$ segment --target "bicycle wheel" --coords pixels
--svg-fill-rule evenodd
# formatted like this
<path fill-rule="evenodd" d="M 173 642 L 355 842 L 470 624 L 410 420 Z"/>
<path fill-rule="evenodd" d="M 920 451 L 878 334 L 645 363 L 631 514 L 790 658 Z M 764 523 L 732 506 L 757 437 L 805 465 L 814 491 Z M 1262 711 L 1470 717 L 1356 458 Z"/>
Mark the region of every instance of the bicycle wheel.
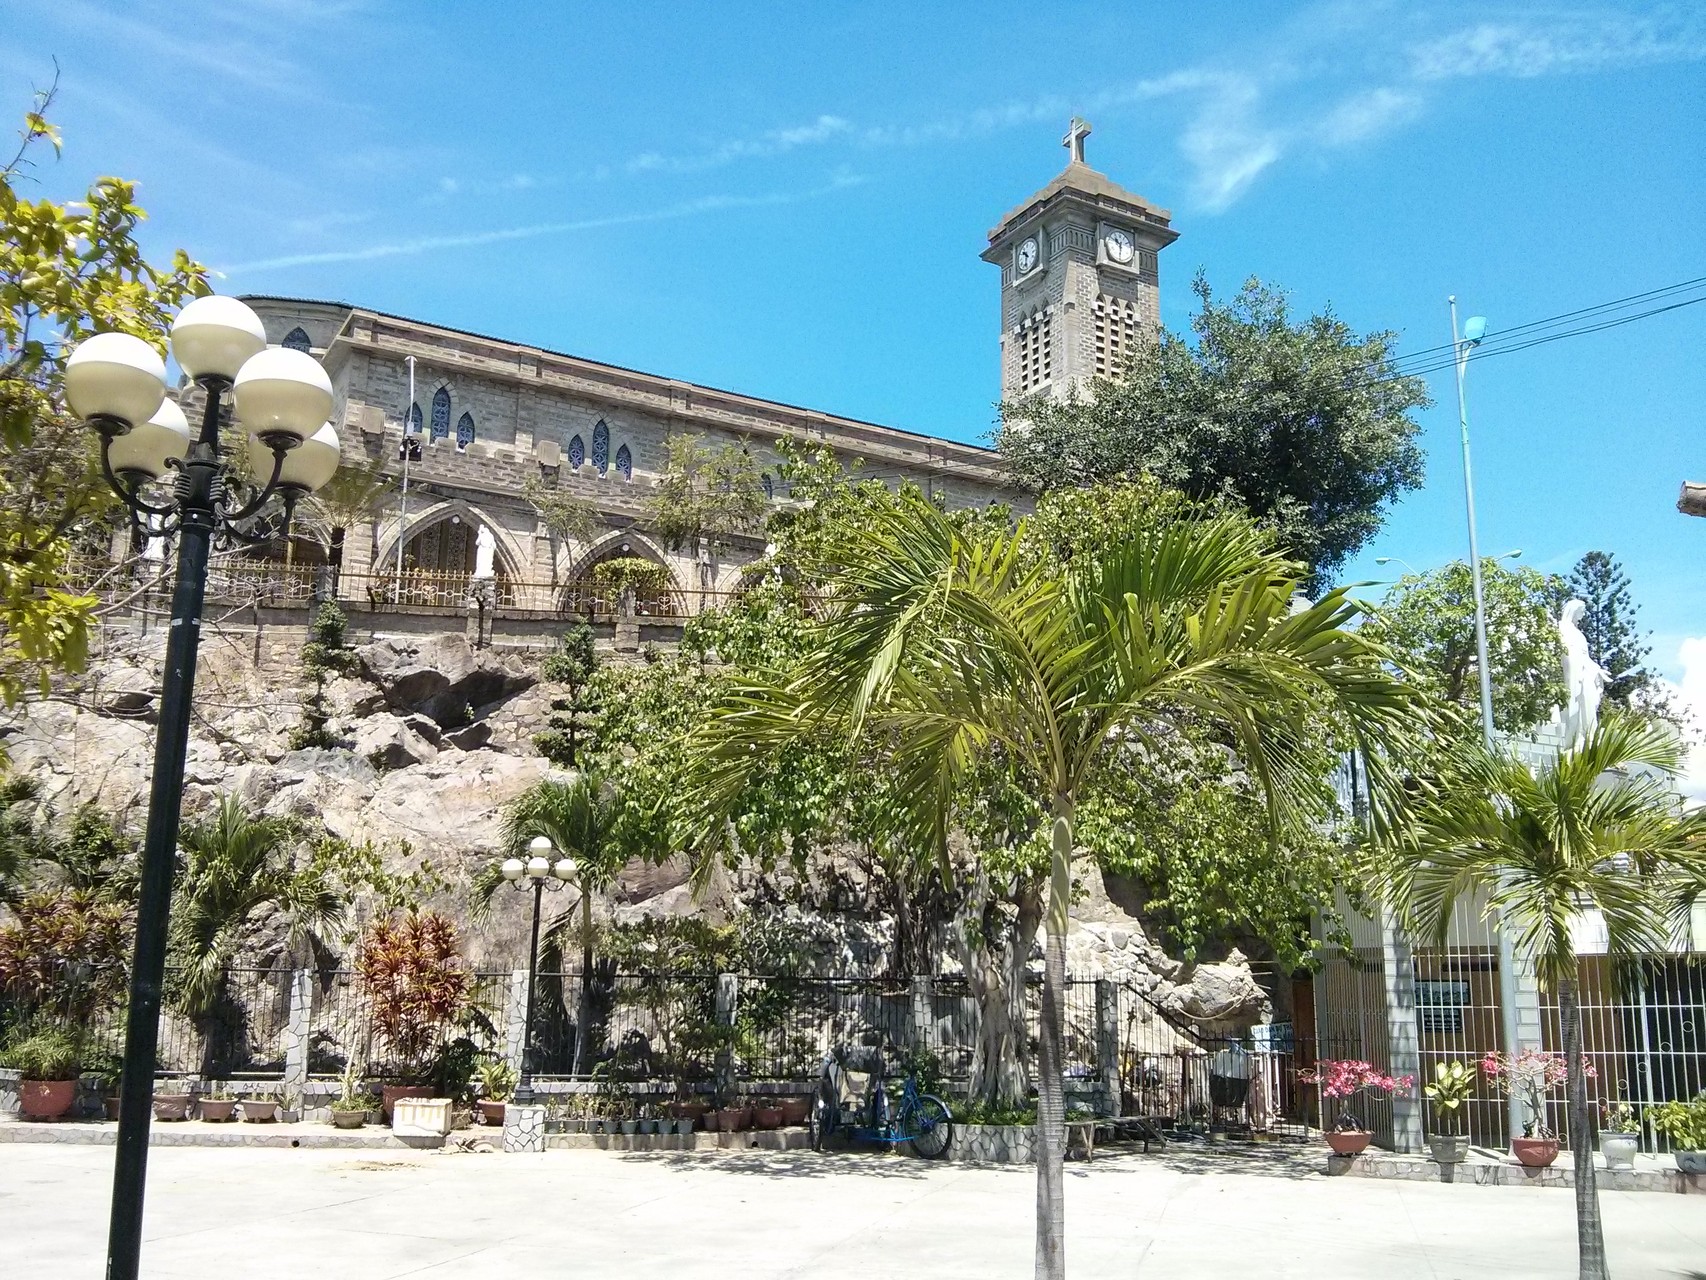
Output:
<path fill-rule="evenodd" d="M 834 1101 L 820 1094 L 815 1100 L 808 1122 L 809 1145 L 812 1150 L 820 1152 L 824 1150 L 826 1138 L 837 1128 L 839 1121 L 838 1107 Z"/>
<path fill-rule="evenodd" d="M 932 1095 L 919 1095 L 917 1106 L 903 1119 L 910 1133 L 909 1145 L 914 1154 L 925 1159 L 937 1159 L 945 1156 L 951 1144 L 953 1129 L 951 1114 L 945 1103 Z"/>

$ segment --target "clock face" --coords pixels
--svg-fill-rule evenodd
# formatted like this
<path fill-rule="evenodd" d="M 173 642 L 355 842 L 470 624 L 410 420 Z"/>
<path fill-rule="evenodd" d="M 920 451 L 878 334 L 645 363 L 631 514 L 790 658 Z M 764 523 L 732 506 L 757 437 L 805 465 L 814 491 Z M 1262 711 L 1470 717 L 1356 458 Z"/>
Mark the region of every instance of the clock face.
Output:
<path fill-rule="evenodd" d="M 1020 274 L 1025 274 L 1032 270 L 1036 263 L 1038 254 L 1038 248 L 1036 238 L 1028 238 L 1019 245 L 1017 257 L 1017 263 Z"/>
<path fill-rule="evenodd" d="M 1132 262 L 1135 254 L 1135 246 L 1132 236 L 1124 230 L 1115 229 L 1108 232 L 1104 241 L 1105 249 L 1109 258 L 1120 264 L 1128 264 Z"/>

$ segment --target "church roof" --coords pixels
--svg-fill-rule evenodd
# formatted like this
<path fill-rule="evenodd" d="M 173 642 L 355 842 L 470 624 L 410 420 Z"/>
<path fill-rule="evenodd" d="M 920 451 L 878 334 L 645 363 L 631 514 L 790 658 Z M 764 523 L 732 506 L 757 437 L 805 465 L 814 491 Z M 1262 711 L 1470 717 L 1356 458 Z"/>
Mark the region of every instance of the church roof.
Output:
<path fill-rule="evenodd" d="M 1069 193 L 1118 206 L 1125 213 L 1164 227 L 1170 222 L 1171 212 L 1114 183 L 1109 177 L 1074 158 L 1059 175 L 1043 188 L 1006 214 L 988 235 L 992 242 L 1000 237 L 1009 227 Z"/>

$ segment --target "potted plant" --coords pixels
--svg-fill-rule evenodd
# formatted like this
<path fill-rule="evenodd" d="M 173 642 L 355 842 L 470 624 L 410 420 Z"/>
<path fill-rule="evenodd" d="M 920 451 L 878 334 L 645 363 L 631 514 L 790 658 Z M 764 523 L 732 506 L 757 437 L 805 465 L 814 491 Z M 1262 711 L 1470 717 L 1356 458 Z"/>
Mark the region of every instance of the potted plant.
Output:
<path fill-rule="evenodd" d="M 613 1113 L 617 1118 L 618 1131 L 625 1136 L 631 1136 L 636 1133 L 638 1126 L 638 1119 L 634 1112 L 633 1105 L 630 1099 L 625 1098 L 619 1101 L 613 1102 Z"/>
<path fill-rule="evenodd" d="M 207 1122 L 228 1122 L 233 1119 L 237 1101 L 234 1093 L 216 1083 L 211 1089 L 200 1098 L 197 1109 L 199 1118 Z"/>
<path fill-rule="evenodd" d="M 329 1108 L 332 1125 L 340 1129 L 359 1129 L 367 1122 L 370 1112 L 379 1106 L 379 1100 L 362 1087 L 363 1083 L 352 1060 L 346 1067 L 340 1078 L 340 1091 L 331 1103 Z"/>
<path fill-rule="evenodd" d="M 276 1095 L 257 1095 L 250 1097 L 244 1097 L 240 1102 L 243 1121 L 249 1123 L 272 1123 L 277 1121 L 281 1103 Z"/>
<path fill-rule="evenodd" d="M 1640 1127 L 1632 1106 L 1626 1102 L 1608 1098 L 1600 1104 L 1600 1149 L 1608 1170 L 1631 1170 L 1640 1145 Z"/>
<path fill-rule="evenodd" d="M 191 1108 L 194 1103 L 194 1095 L 192 1090 L 187 1088 L 180 1091 L 164 1091 L 157 1089 L 152 1095 L 152 1109 L 155 1121 L 171 1122 L 188 1120 Z"/>
<path fill-rule="evenodd" d="M 1314 1069 L 1298 1072 L 1299 1082 L 1319 1084 L 1322 1095 L 1337 1102 L 1363 1094 L 1381 1093 L 1389 1095 L 1401 1089 L 1408 1090 L 1415 1084 L 1412 1076 L 1395 1077 L 1382 1073 L 1367 1061 L 1322 1059 Z M 1328 1144 L 1336 1155 L 1352 1156 L 1366 1149 L 1373 1135 L 1347 1101 L 1343 1103 L 1333 1129 L 1325 1134 Z"/>
<path fill-rule="evenodd" d="M 1466 1160 L 1469 1137 L 1462 1132 L 1462 1109 L 1474 1090 L 1476 1079 L 1475 1071 L 1469 1064 L 1459 1061 L 1436 1062 L 1432 1080 L 1424 1086 L 1424 1093 L 1434 1110 L 1436 1129 L 1428 1138 L 1432 1158 L 1444 1167 Z"/>
<path fill-rule="evenodd" d="M 795 1127 L 805 1124 L 809 1116 L 813 1101 L 811 1095 L 802 1094 L 788 1096 L 780 1101 L 782 1127 Z"/>
<path fill-rule="evenodd" d="M 1706 1090 L 1689 1102 L 1669 1101 L 1649 1109 L 1648 1117 L 1654 1130 L 1670 1140 L 1674 1159 L 1679 1170 L 1686 1174 L 1706 1174 Z"/>
<path fill-rule="evenodd" d="M 1529 1049 L 1513 1057 L 1498 1051 L 1489 1052 L 1481 1061 L 1481 1071 L 1495 1083 L 1501 1094 L 1518 1096 L 1524 1107 L 1524 1133 L 1519 1137 L 1511 1136 L 1512 1152 L 1523 1166 L 1541 1168 L 1552 1164 L 1561 1148 L 1558 1138 L 1545 1124 L 1545 1096 L 1568 1079 L 1564 1055 Z M 1597 1073 L 1592 1064 L 1585 1064 L 1585 1074 L 1591 1078 Z"/>
<path fill-rule="evenodd" d="M 507 1102 L 512 1098 L 517 1082 L 516 1072 L 508 1063 L 500 1059 L 486 1059 L 475 1068 L 481 1094 L 478 1105 L 481 1122 L 489 1126 L 503 1126 L 505 1119 Z"/>
<path fill-rule="evenodd" d="M 70 1110 L 76 1099 L 81 1054 L 77 1040 L 66 1029 L 40 1023 L 26 1033 L 13 1035 L 4 1050 L 3 1063 L 19 1071 L 18 1093 L 20 1114 L 27 1119 L 58 1119 Z"/>
<path fill-rule="evenodd" d="M 772 1130 L 782 1127 L 783 1113 L 781 1103 L 772 1097 L 757 1101 L 753 1107 L 753 1127 L 762 1130 Z"/>
<path fill-rule="evenodd" d="M 383 1118 L 389 1123 L 396 1101 L 402 1098 L 433 1098 L 430 1081 L 447 1033 L 466 1010 L 472 978 L 459 958 L 455 925 L 440 914 L 428 912 L 374 921 L 363 934 L 356 951 L 356 973 L 371 1000 L 374 1029 L 394 1056 L 399 1080 L 381 1086 Z"/>

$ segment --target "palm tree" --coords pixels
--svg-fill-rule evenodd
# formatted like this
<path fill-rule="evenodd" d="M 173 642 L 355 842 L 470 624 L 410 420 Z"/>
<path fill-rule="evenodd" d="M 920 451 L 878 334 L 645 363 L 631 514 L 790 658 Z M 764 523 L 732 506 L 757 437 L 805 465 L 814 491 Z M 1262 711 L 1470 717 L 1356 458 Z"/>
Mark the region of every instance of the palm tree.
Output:
<path fill-rule="evenodd" d="M 1460 747 L 1418 806 L 1411 838 L 1402 843 L 1394 882 L 1395 898 L 1417 935 L 1443 942 L 1457 901 L 1475 899 L 1511 929 L 1518 950 L 1534 959 L 1540 982 L 1556 991 L 1566 1057 L 1569 1135 L 1574 1161 L 1581 1280 L 1603 1280 L 1607 1272 L 1591 1143 L 1576 954 L 1570 924 L 1589 908 L 1603 915 L 1611 958 L 1627 960 L 1666 948 L 1670 911 L 1706 861 L 1706 814 L 1685 814 L 1669 781 L 1681 764 L 1679 735 L 1662 725 L 1620 714 L 1603 722 L 1585 741 L 1536 772 L 1509 750 L 1489 750 L 1477 741 Z"/>
<path fill-rule="evenodd" d="M 702 851 L 715 847 L 753 757 L 816 733 L 872 734 L 888 746 L 916 841 L 935 850 L 947 876 L 946 838 L 956 793 L 980 762 L 1005 759 L 1033 789 L 1053 822 L 1039 1047 L 1037 1276 L 1056 1280 L 1064 1275 L 1062 1016 L 1074 812 L 1114 740 L 1165 756 L 1174 725 L 1185 719 L 1219 726 L 1265 791 L 1277 821 L 1302 821 L 1311 783 L 1296 744 L 1309 721 L 1335 716 L 1385 781 L 1385 748 L 1412 703 L 1408 691 L 1382 668 L 1383 651 L 1343 627 L 1358 610 L 1340 590 L 1294 612 L 1292 595 L 1307 572 L 1275 551 L 1269 539 L 1241 516 L 1188 514 L 1155 519 L 1056 562 L 1028 542 L 1025 521 L 1011 531 L 961 527 L 921 495 L 903 494 L 885 509 L 869 512 L 833 548 L 830 605 L 805 659 L 779 681 L 745 680 L 697 735 L 689 833 Z"/>
<path fill-rule="evenodd" d="M 326 546 L 328 562 L 335 568 L 341 567 L 346 532 L 358 523 L 371 518 L 382 509 L 397 488 L 396 478 L 387 472 L 384 458 L 353 463 L 347 462 L 340 466 L 331 480 L 308 499 L 297 513 L 297 524 Z"/>
<path fill-rule="evenodd" d="M 557 849 L 575 860 L 580 924 L 581 978 L 576 1017 L 576 1035 L 572 1074 L 581 1075 L 591 1023 L 590 989 L 594 979 L 595 932 L 592 911 L 593 894 L 608 888 L 629 859 L 631 847 L 625 828 L 618 789 L 597 772 L 576 772 L 544 778 L 516 797 L 504 812 L 502 838 L 506 853 L 525 858 L 531 840 L 543 834 Z M 565 942 L 571 935 L 575 906 L 551 921 L 542 934 L 546 967 L 560 969 Z M 477 906 L 486 907 L 501 881 L 501 872 L 493 866 L 476 878 L 474 889 Z"/>
<path fill-rule="evenodd" d="M 170 919 L 169 954 L 176 968 L 172 1001 L 198 1024 L 203 1037 L 204 1074 L 212 1074 L 220 1051 L 216 1029 L 233 1021 L 227 971 L 245 936 L 245 925 L 259 911 L 269 909 L 286 920 L 288 947 L 297 952 L 305 946 L 324 953 L 326 933 L 342 921 L 348 905 L 343 895 L 312 870 L 296 866 L 299 829 L 289 818 L 253 815 L 235 795 L 226 794 L 212 812 L 183 826 L 179 841 L 182 856 Z"/>

